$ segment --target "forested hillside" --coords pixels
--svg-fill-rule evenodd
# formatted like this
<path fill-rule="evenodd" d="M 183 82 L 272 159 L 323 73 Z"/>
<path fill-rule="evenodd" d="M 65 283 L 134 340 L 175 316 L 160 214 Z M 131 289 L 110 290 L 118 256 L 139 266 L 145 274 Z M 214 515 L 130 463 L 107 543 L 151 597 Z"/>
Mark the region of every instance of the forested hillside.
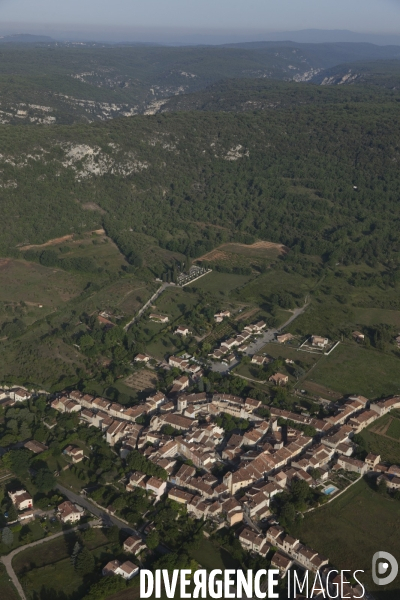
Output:
<path fill-rule="evenodd" d="M 0 47 L 0 124 L 71 124 L 77 122 L 88 122 L 138 114 L 157 112 L 166 99 L 179 95 L 200 91 L 224 78 L 257 79 L 270 79 L 292 81 L 308 81 L 326 69 L 354 61 L 400 59 L 400 50 L 398 46 L 381 47 L 370 44 L 301 44 L 290 42 L 276 42 L 227 47 L 221 46 L 200 47 L 110 46 L 94 43 L 78 45 L 57 43 L 51 41 L 32 44 L 3 43 Z"/>
<path fill-rule="evenodd" d="M 126 256 L 137 253 L 135 233 L 150 235 L 164 248 L 196 256 L 225 240 L 251 241 L 256 238 L 279 242 L 299 252 L 323 256 L 324 260 L 349 262 L 399 259 L 399 180 L 400 138 L 398 97 L 385 91 L 378 102 L 374 94 L 355 96 L 340 88 L 333 89 L 313 88 L 312 94 L 321 101 L 289 104 L 269 109 L 239 113 L 187 112 L 116 120 L 101 124 L 47 128 L 3 126 L 0 131 L 1 200 L 3 211 L 2 254 L 16 253 L 18 244 L 40 243 L 57 236 L 104 226 Z"/>

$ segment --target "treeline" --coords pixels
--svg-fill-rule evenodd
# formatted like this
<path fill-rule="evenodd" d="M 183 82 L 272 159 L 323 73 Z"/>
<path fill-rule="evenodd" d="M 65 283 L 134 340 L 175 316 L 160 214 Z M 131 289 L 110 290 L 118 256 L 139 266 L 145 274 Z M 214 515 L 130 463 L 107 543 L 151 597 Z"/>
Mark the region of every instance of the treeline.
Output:
<path fill-rule="evenodd" d="M 28 250 L 23 254 L 25 260 L 39 263 L 44 266 L 49 267 L 55 267 L 70 271 L 75 271 L 89 273 L 94 273 L 99 271 L 99 268 L 93 258 L 84 256 L 80 257 L 75 257 L 61 258 L 60 253 L 53 249 L 46 249 L 42 251 Z M 63 251 L 62 246 L 59 250 Z"/>

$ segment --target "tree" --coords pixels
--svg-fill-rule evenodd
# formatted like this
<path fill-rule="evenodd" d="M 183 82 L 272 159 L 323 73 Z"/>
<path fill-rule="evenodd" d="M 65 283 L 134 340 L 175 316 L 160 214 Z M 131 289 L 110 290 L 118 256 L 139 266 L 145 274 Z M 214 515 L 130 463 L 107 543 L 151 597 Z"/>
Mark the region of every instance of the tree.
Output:
<path fill-rule="evenodd" d="M 95 568 L 95 560 L 91 552 L 85 547 L 84 547 L 81 552 L 77 555 L 75 563 L 75 568 L 77 572 L 84 576 L 89 574 L 93 572 Z"/>
<path fill-rule="evenodd" d="M 3 529 L 2 536 L 2 543 L 8 546 L 11 546 L 13 543 L 14 538 L 13 533 L 10 528 L 6 527 Z"/>
<path fill-rule="evenodd" d="M 27 472 L 29 466 L 29 462 L 31 457 L 29 450 L 23 449 L 16 450 L 12 450 L 3 456 L 3 465 L 17 475 L 23 477 Z"/>
<path fill-rule="evenodd" d="M 146 539 L 146 542 L 147 546 L 150 550 L 154 550 L 159 544 L 159 536 L 158 532 L 154 528 L 149 534 Z"/>
<path fill-rule="evenodd" d="M 80 543 L 78 542 L 75 543 L 70 559 L 71 559 L 71 562 L 74 567 L 78 556 L 81 551 L 82 547 Z"/>
<path fill-rule="evenodd" d="M 56 483 L 56 480 L 53 474 L 47 469 L 40 469 L 36 476 L 35 480 L 35 484 L 39 492 L 46 493 L 55 487 Z"/>

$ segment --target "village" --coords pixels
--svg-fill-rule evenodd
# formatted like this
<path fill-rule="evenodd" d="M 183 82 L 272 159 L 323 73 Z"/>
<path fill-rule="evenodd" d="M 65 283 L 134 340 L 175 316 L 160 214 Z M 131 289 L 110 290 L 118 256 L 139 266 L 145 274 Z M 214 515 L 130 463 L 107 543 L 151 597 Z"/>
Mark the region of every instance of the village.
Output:
<path fill-rule="evenodd" d="M 400 490 L 400 466 L 382 463 L 379 455 L 369 453 L 364 460 L 355 459 L 356 447 L 352 437 L 381 417 L 400 407 L 400 395 L 373 402 L 362 396 L 356 395 L 346 398 L 335 413 L 320 419 L 269 406 L 269 417 L 258 415 L 261 401 L 222 393 L 188 393 L 189 378 L 195 378 L 200 367 L 190 368 L 189 361 L 171 356 L 168 363 L 182 372 L 167 393 L 159 391 L 150 395 L 140 405 L 127 408 L 115 402 L 78 391 L 65 391 L 51 401 L 51 407 L 60 413 L 77 414 L 81 423 L 99 429 L 107 442 L 123 459 L 135 449 L 167 474 L 163 479 L 134 470 L 125 482 L 126 491 L 143 490 L 155 504 L 166 497 L 181 506 L 194 518 L 208 522 L 214 530 L 226 527 L 233 528 L 242 547 L 253 554 L 270 558 L 272 567 L 278 568 L 283 578 L 291 567 L 298 567 L 322 575 L 330 569 L 329 559 L 287 534 L 276 518 L 274 507 L 279 494 L 289 491 L 299 484 L 319 492 L 322 504 L 336 497 L 363 476 L 374 476 L 391 491 Z M 33 498 L 24 488 L 8 493 L 23 523 L 34 518 Z M 87 513 L 79 503 L 66 500 L 57 507 L 56 516 L 64 525 L 75 525 Z M 139 572 L 140 560 L 121 563 L 115 560 L 103 566 L 103 576 L 117 575 L 129 580 Z M 0 391 L 0 403 L 7 406 L 19 405 L 34 395 L 22 387 Z M 216 422 L 222 414 L 249 422 L 246 431 L 228 433 Z M 146 532 L 137 532 L 124 542 L 124 551 L 136 556 L 145 548 Z M 77 446 L 67 445 L 62 452 L 74 465 L 85 459 L 83 451 Z M 40 453 L 47 447 L 32 439 L 24 445 L 33 452 Z M 316 434 L 308 437 L 302 430 L 306 426 L 312 427 Z M 276 385 L 284 385 L 277 372 L 275 376 Z M 146 417 L 146 425 L 137 422 L 140 417 Z M 146 360 L 146 355 L 138 355 L 137 360 Z M 152 531 L 151 522 L 145 531 Z"/>

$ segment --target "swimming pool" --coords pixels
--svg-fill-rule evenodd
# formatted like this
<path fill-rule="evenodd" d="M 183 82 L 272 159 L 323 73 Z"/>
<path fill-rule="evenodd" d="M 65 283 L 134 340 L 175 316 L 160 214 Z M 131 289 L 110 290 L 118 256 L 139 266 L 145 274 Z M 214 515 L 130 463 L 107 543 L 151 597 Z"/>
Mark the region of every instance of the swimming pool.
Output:
<path fill-rule="evenodd" d="M 325 495 L 330 495 L 338 491 L 338 488 L 332 485 L 328 486 L 323 490 L 323 492 Z"/>

